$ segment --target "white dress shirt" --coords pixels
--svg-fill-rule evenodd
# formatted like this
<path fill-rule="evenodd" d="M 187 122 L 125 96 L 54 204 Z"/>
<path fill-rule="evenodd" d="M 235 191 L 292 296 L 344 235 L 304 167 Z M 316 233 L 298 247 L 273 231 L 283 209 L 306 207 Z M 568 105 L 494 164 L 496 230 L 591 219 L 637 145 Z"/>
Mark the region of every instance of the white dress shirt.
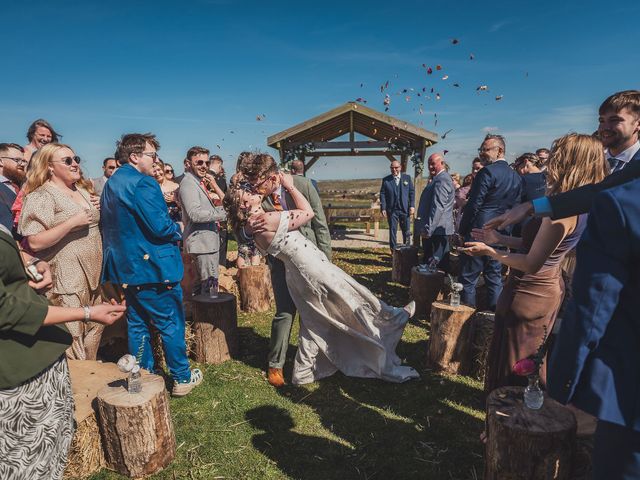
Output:
<path fill-rule="evenodd" d="M 620 170 L 625 167 L 628 163 L 640 149 L 640 141 L 636 141 L 633 145 L 622 152 L 615 156 L 610 153 L 608 149 L 605 150 L 605 154 L 608 162 L 611 164 L 613 159 L 618 160 L 613 165 L 612 171 Z"/>

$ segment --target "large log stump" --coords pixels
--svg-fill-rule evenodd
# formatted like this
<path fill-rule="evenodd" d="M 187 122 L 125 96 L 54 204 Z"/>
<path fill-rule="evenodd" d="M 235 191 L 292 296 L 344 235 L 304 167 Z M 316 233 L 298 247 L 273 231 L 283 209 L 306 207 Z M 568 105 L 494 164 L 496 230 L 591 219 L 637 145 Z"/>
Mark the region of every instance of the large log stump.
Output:
<path fill-rule="evenodd" d="M 410 298 L 416 302 L 416 314 L 421 316 L 426 315 L 427 318 L 430 318 L 432 303 L 438 299 L 443 299 L 443 294 L 445 274 L 440 271 L 434 273 L 419 270 L 418 266 L 414 266 L 411 271 L 410 294 Z"/>
<path fill-rule="evenodd" d="M 136 394 L 129 394 L 126 387 L 126 381 L 121 381 L 101 389 L 97 396 L 100 426 L 105 452 L 107 467 L 119 473 L 133 478 L 145 476 L 159 472 L 172 462 L 176 453 L 176 442 L 169 409 L 169 401 L 163 377 L 149 374 L 141 377 L 142 391 Z"/>
<path fill-rule="evenodd" d="M 476 311 L 470 319 L 470 323 L 466 354 L 464 360 L 464 366 L 461 366 L 461 373 L 471 376 L 479 380 L 483 380 L 485 376 L 489 349 L 491 343 L 494 330 L 495 318 L 495 313 L 488 311 Z"/>
<path fill-rule="evenodd" d="M 412 268 L 418 264 L 418 248 L 414 246 L 404 246 L 396 248 L 393 252 L 392 281 L 401 283 L 404 285 L 410 285 Z"/>
<path fill-rule="evenodd" d="M 273 299 L 273 292 L 270 275 L 269 268 L 265 263 L 260 265 L 243 267 L 238 269 L 237 275 L 240 295 L 240 302 L 241 310 L 247 312 L 263 312 L 268 311 L 271 307 L 271 302 Z"/>
<path fill-rule="evenodd" d="M 428 363 L 436 369 L 455 374 L 460 373 L 460 365 L 467 354 L 466 349 L 470 324 L 469 320 L 475 309 L 464 305 L 454 307 L 445 303 L 436 301 L 432 304 L 431 317 L 431 325 L 428 352 Z"/>
<path fill-rule="evenodd" d="M 540 410 L 531 410 L 524 405 L 522 387 L 502 387 L 491 392 L 487 399 L 487 435 L 485 467 L 485 480 L 514 479 L 559 480 L 570 478 L 576 442 L 576 420 L 574 414 L 567 408 L 545 395 L 544 403 Z"/>
<path fill-rule="evenodd" d="M 193 322 L 192 329 L 193 337 L 194 357 L 196 361 L 202 363 L 219 364 L 237 355 L 239 347 L 237 324 L 236 297 L 231 294 L 220 292 L 218 298 L 211 298 L 207 295 L 199 295 L 193 298 Z"/>

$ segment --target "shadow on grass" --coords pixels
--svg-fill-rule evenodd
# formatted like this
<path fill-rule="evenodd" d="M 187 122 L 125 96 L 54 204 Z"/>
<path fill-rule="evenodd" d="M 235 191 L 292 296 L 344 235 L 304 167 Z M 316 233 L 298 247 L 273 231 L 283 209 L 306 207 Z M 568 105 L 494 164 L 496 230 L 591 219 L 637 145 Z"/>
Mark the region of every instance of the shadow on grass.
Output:
<path fill-rule="evenodd" d="M 450 395 L 470 399 L 479 394 L 474 388 L 436 376 L 394 385 L 376 380 L 350 378 L 337 374 L 318 383 L 316 388 L 290 386 L 280 389 L 279 393 L 294 402 L 308 406 L 317 414 L 323 427 L 336 440 L 299 434 L 293 431 L 295 424 L 288 414 L 272 406 L 266 406 L 247 412 L 247 420 L 264 432 L 253 436 L 252 442 L 257 449 L 276 463 L 279 469 L 292 478 L 309 479 L 333 478 L 337 471 L 341 471 L 341 478 L 473 478 L 474 473 L 481 470 L 481 448 L 477 439 L 483 425 L 481 420 L 465 412 L 464 408 L 445 399 Z"/>

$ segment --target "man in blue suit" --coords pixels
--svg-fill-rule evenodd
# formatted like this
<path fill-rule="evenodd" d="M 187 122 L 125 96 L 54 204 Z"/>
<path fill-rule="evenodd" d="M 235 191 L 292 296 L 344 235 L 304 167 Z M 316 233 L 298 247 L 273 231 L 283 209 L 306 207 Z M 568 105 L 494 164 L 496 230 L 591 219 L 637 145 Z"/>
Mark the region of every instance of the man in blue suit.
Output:
<path fill-rule="evenodd" d="M 459 234 L 463 236 L 465 241 L 471 241 L 470 233 L 473 228 L 482 228 L 486 222 L 492 218 L 502 214 L 507 210 L 519 203 L 521 195 L 521 180 L 518 174 L 510 168 L 505 159 L 506 144 L 503 136 L 488 134 L 479 149 L 480 158 L 488 164 L 479 171 L 473 181 L 469 194 L 468 201 L 464 208 L 459 228 Z M 461 265 L 460 282 L 463 286 L 461 301 L 465 304 L 476 307 L 476 285 L 482 271 L 487 289 L 488 299 L 487 303 L 489 310 L 494 310 L 499 296 L 502 290 L 501 263 L 487 256 L 473 257 L 464 254 L 460 259 Z"/>
<path fill-rule="evenodd" d="M 432 258 L 438 260 L 438 267 L 446 271 L 448 270 L 449 242 L 449 236 L 453 235 L 455 231 L 453 213 L 455 190 L 451 176 L 446 170 L 443 155 L 439 153 L 434 153 L 429 158 L 427 163 L 431 181 L 423 191 L 420 198 L 415 221 L 414 232 L 421 237 L 424 254 L 424 264 Z"/>
<path fill-rule="evenodd" d="M 127 313 L 129 352 L 136 356 L 142 346 L 141 367 L 154 372 L 154 362 L 151 347 L 150 324 L 160 332 L 167 365 L 175 383 L 172 392 L 173 396 L 184 396 L 203 380 L 199 369 L 190 370 L 186 351 L 185 334 L 185 322 L 180 282 L 183 276 L 183 267 L 177 243 L 181 240 L 180 227 L 171 220 L 159 185 L 151 175 L 159 147 L 159 143 L 152 134 L 127 134 L 122 137 L 118 144 L 115 156 L 121 166 L 106 183 L 101 198 L 101 224 L 104 251 L 102 281 L 122 285 L 128 308 Z"/>
<path fill-rule="evenodd" d="M 577 264 L 573 281 L 573 299 L 563 319 L 550 357 L 547 380 L 549 395 L 563 403 L 570 403 L 599 418 L 595 436 L 593 466 L 595 479 L 640 479 L 640 315 L 640 206 L 640 178 L 599 193 L 594 200 L 587 227 L 577 248 Z"/>
<path fill-rule="evenodd" d="M 401 172 L 401 166 L 399 161 L 392 161 L 390 165 L 391 174 L 385 177 L 382 182 L 380 193 L 380 204 L 382 216 L 388 219 L 390 229 L 389 234 L 390 247 L 393 251 L 397 245 L 396 235 L 398 224 L 400 224 L 404 244 L 408 244 L 410 236 L 410 217 L 414 212 L 414 199 L 415 195 L 413 182 L 410 176 Z"/>

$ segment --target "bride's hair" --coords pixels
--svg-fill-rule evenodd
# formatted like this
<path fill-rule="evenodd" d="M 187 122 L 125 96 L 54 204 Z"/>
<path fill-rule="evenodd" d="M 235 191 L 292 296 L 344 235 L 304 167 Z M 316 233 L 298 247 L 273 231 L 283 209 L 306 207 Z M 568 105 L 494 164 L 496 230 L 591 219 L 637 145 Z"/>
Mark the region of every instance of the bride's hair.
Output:
<path fill-rule="evenodd" d="M 250 186 L 243 173 L 238 172 L 231 177 L 228 190 L 225 195 L 223 201 L 223 206 L 227 213 L 227 219 L 238 239 L 238 231 L 245 225 L 250 214 L 243 204 L 242 199 L 243 193 L 248 190 Z"/>

